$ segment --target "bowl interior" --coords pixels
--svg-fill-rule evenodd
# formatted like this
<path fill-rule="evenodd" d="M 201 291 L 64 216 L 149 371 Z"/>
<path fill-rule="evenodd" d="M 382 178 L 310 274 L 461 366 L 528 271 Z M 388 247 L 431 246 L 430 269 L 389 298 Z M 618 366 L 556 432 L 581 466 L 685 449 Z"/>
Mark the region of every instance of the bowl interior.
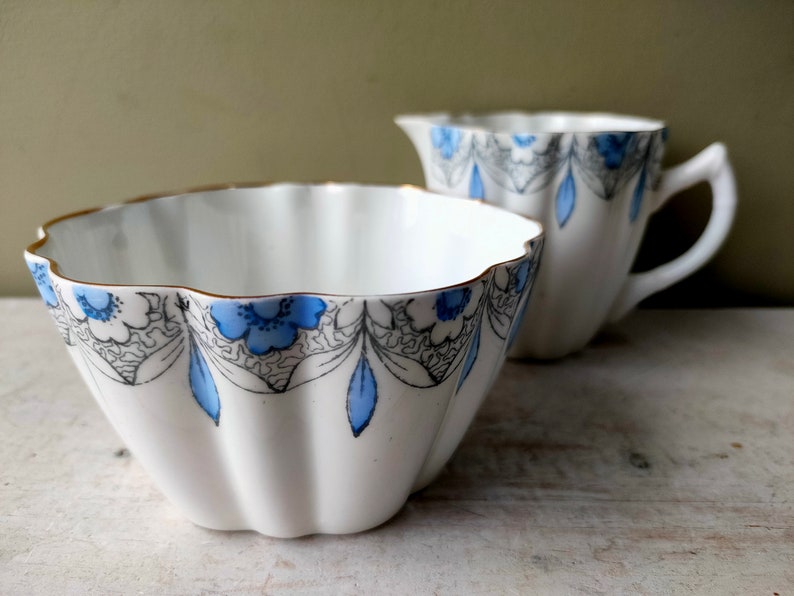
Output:
<path fill-rule="evenodd" d="M 348 295 L 373 295 L 414 292 L 464 283 L 482 274 L 487 268 L 525 255 L 525 243 L 542 233 L 539 223 L 475 201 L 441 196 L 411 187 L 384 187 L 334 184 L 318 185 L 279 184 L 270 186 L 202 191 L 124 204 L 62 219 L 46 226 L 47 238 L 31 251 L 54 262 L 57 274 L 85 283 L 153 286 L 160 285 L 183 286 L 219 295 L 244 296 L 302 292 Z"/>

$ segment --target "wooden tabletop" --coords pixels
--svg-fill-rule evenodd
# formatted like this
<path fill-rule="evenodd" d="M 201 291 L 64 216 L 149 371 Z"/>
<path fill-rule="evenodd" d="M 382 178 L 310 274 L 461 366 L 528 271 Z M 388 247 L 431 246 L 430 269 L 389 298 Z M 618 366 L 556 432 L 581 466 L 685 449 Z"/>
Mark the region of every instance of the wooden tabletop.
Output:
<path fill-rule="evenodd" d="M 0 299 L 0 594 L 21 594 L 721 594 L 789 595 L 794 592 L 794 310 L 636 311 L 580 354 L 550 364 L 509 362 L 452 462 L 433 485 L 411 498 L 400 513 L 385 525 L 362 534 L 277 540 L 249 532 L 221 533 L 192 526 L 161 496 L 109 426 L 79 378 L 43 305 L 34 299 Z"/>

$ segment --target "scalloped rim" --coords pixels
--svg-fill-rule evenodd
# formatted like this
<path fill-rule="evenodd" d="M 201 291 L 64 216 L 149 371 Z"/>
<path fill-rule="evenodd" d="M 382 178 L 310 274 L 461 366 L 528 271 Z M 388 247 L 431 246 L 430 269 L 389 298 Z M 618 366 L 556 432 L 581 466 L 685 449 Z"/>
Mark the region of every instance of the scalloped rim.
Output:
<path fill-rule="evenodd" d="M 489 127 L 471 123 L 454 122 L 454 120 L 463 118 L 480 119 L 485 117 L 504 116 L 526 116 L 533 117 L 546 116 L 555 117 L 560 116 L 582 118 L 610 118 L 628 123 L 632 121 L 644 123 L 648 128 L 642 128 L 626 126 L 621 128 L 601 128 L 589 130 L 568 130 L 556 132 L 568 134 L 590 134 L 631 132 L 652 133 L 662 131 L 668 127 L 664 120 L 628 114 L 623 114 L 608 112 L 589 112 L 542 110 L 535 111 L 517 110 L 497 110 L 499 111 L 465 112 L 442 111 L 423 113 L 411 113 L 401 114 L 394 117 L 394 122 L 399 125 L 410 123 L 420 123 L 428 125 L 441 126 L 476 132 L 487 132 L 506 135 L 519 134 L 549 135 L 557 133 L 553 131 L 536 131 L 529 128 L 518 131 L 499 130 L 494 127 Z"/>
<path fill-rule="evenodd" d="M 467 199 L 443 195 L 415 185 L 406 184 L 398 185 L 384 185 L 338 182 L 309 183 L 286 182 L 250 182 L 211 184 L 187 188 L 183 190 L 146 194 L 117 203 L 72 212 L 47 221 L 40 228 L 41 238 L 27 247 L 25 254 L 47 262 L 51 273 L 63 280 L 76 284 L 106 288 L 127 288 L 139 290 L 158 288 L 191 292 L 213 298 L 226 299 L 255 299 L 279 296 L 298 295 L 363 298 L 368 297 L 393 297 L 438 292 L 471 284 L 482 278 L 495 269 L 518 261 L 532 254 L 533 248 L 532 243 L 538 243 L 533 250 L 541 249 L 545 235 L 545 231 L 541 223 L 534 219 L 508 211 L 479 199 Z M 148 201 L 201 193 L 226 190 L 267 188 L 281 185 L 293 185 L 299 187 L 324 187 L 334 186 L 381 189 L 406 189 L 453 200 L 462 200 L 506 213 L 530 221 L 538 227 L 537 234 L 523 242 L 524 255 L 492 264 L 477 275 L 458 283 L 415 291 L 384 294 L 344 294 L 296 291 L 272 294 L 242 295 L 232 294 L 218 294 L 189 286 L 162 284 L 149 285 L 104 283 L 80 280 L 64 275 L 55 260 L 36 253 L 50 240 L 49 227 L 66 220 L 85 216 L 105 210 Z"/>

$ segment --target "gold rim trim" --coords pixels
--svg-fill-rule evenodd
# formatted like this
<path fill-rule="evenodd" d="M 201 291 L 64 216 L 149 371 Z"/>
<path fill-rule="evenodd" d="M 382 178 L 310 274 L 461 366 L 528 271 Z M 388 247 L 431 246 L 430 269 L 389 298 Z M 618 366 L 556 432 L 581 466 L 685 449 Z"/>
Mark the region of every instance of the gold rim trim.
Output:
<path fill-rule="evenodd" d="M 254 299 L 290 295 L 298 295 L 357 298 L 406 296 L 418 294 L 439 292 L 471 284 L 495 269 L 521 260 L 529 256 L 535 251 L 541 249 L 545 240 L 545 229 L 539 221 L 490 204 L 483 200 L 441 194 L 416 185 L 408 184 L 393 185 L 330 181 L 318 182 L 280 182 L 267 181 L 259 182 L 219 183 L 184 188 L 180 190 L 145 194 L 116 203 L 71 212 L 48 220 L 40 226 L 42 237 L 28 246 L 24 252 L 48 263 L 50 272 L 62 279 L 71 283 L 87 286 L 115 288 L 161 288 L 171 290 L 180 290 L 220 299 Z M 268 188 L 280 185 L 292 185 L 300 187 L 316 187 L 339 186 L 380 189 L 404 189 L 416 191 L 445 199 L 453 199 L 475 204 L 491 209 L 496 209 L 531 222 L 537 226 L 538 232 L 535 236 L 523 242 L 524 255 L 490 265 L 479 274 L 462 282 L 410 292 L 401 292 L 382 294 L 346 294 L 296 291 L 270 294 L 242 295 L 230 294 L 219 294 L 187 286 L 166 284 L 132 284 L 100 283 L 75 279 L 61 273 L 57 262 L 48 257 L 37 254 L 35 251 L 43 247 L 50 238 L 49 228 L 63 221 L 78 218 L 109 209 L 156 200 L 208 192 L 214 192 L 226 190 Z M 532 242 L 536 243 L 533 251 Z"/>

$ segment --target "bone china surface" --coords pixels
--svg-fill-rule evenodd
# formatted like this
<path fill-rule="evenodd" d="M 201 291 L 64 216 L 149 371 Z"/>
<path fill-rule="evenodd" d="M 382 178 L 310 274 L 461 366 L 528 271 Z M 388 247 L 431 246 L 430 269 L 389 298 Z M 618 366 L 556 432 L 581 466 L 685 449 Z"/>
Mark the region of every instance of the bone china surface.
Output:
<path fill-rule="evenodd" d="M 441 196 L 410 187 L 281 184 L 269 186 L 207 190 L 128 203 L 53 221 L 25 254 L 31 273 L 76 365 L 105 415 L 165 495 L 195 523 L 215 529 L 251 529 L 273 536 L 355 532 L 379 525 L 397 512 L 411 492 L 431 482 L 454 451 L 497 374 L 531 290 L 544 239 L 538 223 L 481 203 Z"/>
<path fill-rule="evenodd" d="M 734 218 L 736 199 L 735 183 L 724 145 L 715 143 L 688 161 L 666 172 L 660 169 L 668 131 L 662 121 L 608 114 L 551 112 L 537 113 L 506 112 L 489 114 L 452 116 L 444 113 L 397 116 L 396 122 L 410 138 L 421 160 L 427 187 L 438 192 L 481 199 L 536 219 L 545 227 L 546 247 L 534 294 L 510 355 L 521 358 L 556 358 L 583 348 L 604 323 L 619 319 L 642 299 L 681 280 L 707 262 L 724 242 Z M 706 180 L 712 186 L 713 206 L 709 223 L 697 242 L 681 257 L 643 274 L 629 274 L 649 216 L 680 190 Z"/>

